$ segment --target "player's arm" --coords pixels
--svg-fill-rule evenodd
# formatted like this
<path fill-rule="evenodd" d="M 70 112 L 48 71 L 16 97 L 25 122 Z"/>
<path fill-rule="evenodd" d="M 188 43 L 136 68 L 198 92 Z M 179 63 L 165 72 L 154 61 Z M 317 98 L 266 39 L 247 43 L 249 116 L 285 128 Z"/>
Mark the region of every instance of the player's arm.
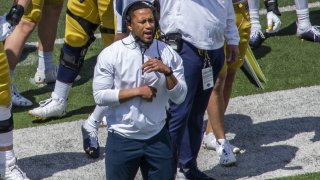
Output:
<path fill-rule="evenodd" d="M 24 13 L 25 8 L 27 7 L 30 1 L 31 0 L 17 0 L 19 1 L 14 1 L 14 3 L 9 12 L 4 16 L 0 16 L 0 41 L 4 41 L 10 34 L 13 30 L 15 26 L 19 23 Z"/>

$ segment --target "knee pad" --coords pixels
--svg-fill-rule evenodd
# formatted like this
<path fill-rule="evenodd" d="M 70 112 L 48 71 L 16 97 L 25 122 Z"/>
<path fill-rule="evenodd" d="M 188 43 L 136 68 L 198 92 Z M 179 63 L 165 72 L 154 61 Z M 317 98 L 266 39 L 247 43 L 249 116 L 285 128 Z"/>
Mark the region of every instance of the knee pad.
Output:
<path fill-rule="evenodd" d="M 71 83 L 73 83 L 75 79 L 79 73 L 84 61 L 84 58 L 86 54 L 88 48 L 87 46 L 79 47 L 72 47 L 67 44 L 64 44 L 63 48 L 61 50 L 60 60 L 60 64 L 57 79 L 62 82 Z"/>
<path fill-rule="evenodd" d="M 32 0 L 32 2 L 30 2 L 22 18 L 25 20 L 38 24 L 37 23 L 40 21 L 42 12 L 43 4 L 44 3 L 43 0 Z"/>
<path fill-rule="evenodd" d="M 32 0 L 32 2 L 30 2 L 24 14 L 23 19 L 38 24 L 40 20 L 42 15 L 42 12 L 44 4 L 51 4 L 56 5 L 63 4 L 64 0 Z"/>
<path fill-rule="evenodd" d="M 4 120 L 0 120 L 0 134 L 9 132 L 13 130 L 13 126 L 14 127 L 12 114 L 10 108 L 0 107 L 0 112 L 1 118 L 4 118 Z"/>

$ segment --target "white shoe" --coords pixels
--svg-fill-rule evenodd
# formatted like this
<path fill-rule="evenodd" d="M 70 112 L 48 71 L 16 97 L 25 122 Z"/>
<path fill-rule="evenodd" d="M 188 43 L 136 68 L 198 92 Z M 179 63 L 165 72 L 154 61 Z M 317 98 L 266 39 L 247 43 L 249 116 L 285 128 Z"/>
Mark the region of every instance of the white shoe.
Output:
<path fill-rule="evenodd" d="M 24 107 L 31 106 L 34 104 L 29 100 L 21 95 L 20 94 L 17 89 L 15 85 L 13 83 L 12 86 L 11 93 L 12 103 L 15 107 L 16 106 Z"/>
<path fill-rule="evenodd" d="M 38 119 L 44 120 L 51 117 L 64 117 L 62 116 L 66 115 L 67 103 L 64 99 L 58 97 L 53 93 L 52 92 L 52 97 L 46 100 L 39 102 L 40 107 L 29 110 L 29 112 L 28 113 Z"/>
<path fill-rule="evenodd" d="M 186 168 L 186 169 L 179 167 L 181 168 L 177 168 L 177 172 L 175 180 L 213 180 L 215 179 L 207 175 L 203 172 L 198 169 L 197 167 L 191 168 Z"/>
<path fill-rule="evenodd" d="M 251 29 L 250 36 L 249 44 L 252 49 L 255 49 L 261 46 L 262 42 L 263 43 L 265 39 L 265 37 L 262 31 L 260 30 L 262 29 Z"/>
<path fill-rule="evenodd" d="M 100 122 L 100 127 L 107 127 L 107 122 L 106 117 L 105 115 L 102 119 L 101 124 Z"/>
<path fill-rule="evenodd" d="M 216 150 L 216 139 L 214 135 L 212 134 L 214 133 L 210 133 L 208 134 L 204 133 L 203 141 L 202 141 L 204 148 L 205 148 L 209 150 Z"/>
<path fill-rule="evenodd" d="M 310 26 L 309 28 L 303 29 L 297 28 L 297 36 L 301 38 L 302 39 L 303 39 L 315 42 L 320 42 L 320 26 Z"/>
<path fill-rule="evenodd" d="M 37 84 L 43 84 L 54 83 L 56 81 L 58 70 L 58 66 L 56 66 L 52 69 L 50 69 L 46 71 L 38 71 L 38 69 L 34 76 L 34 82 Z"/>
<path fill-rule="evenodd" d="M 11 162 L 10 162 L 6 168 L 5 172 L 5 176 L 3 177 L 0 176 L 0 179 L 9 180 L 29 180 L 29 179 L 23 171 L 19 168 L 17 164 L 17 160 L 15 159 Z"/>
<path fill-rule="evenodd" d="M 202 141 L 204 148 L 205 148 L 209 150 L 216 150 L 217 145 L 216 140 L 216 139 L 213 133 L 205 134 L 204 132 L 203 143 Z M 229 143 L 230 147 L 231 148 L 233 153 L 236 154 L 240 153 L 240 148 L 237 147 Z"/>
<path fill-rule="evenodd" d="M 87 121 L 85 121 L 82 125 L 81 129 L 82 133 L 83 141 L 83 148 L 87 155 L 88 154 L 90 157 L 95 158 L 99 158 L 100 152 L 100 148 L 98 138 L 98 128 L 95 128 L 89 125 Z"/>
<path fill-rule="evenodd" d="M 180 171 L 180 168 L 177 168 L 177 172 L 175 180 L 189 180 L 185 177 L 184 173 Z"/>
<path fill-rule="evenodd" d="M 217 153 L 219 157 L 219 160 L 220 164 L 227 166 L 228 166 L 232 165 L 236 163 L 236 159 L 235 156 L 232 151 L 230 145 L 228 141 L 224 139 L 225 140 L 221 140 L 217 141 Z"/>

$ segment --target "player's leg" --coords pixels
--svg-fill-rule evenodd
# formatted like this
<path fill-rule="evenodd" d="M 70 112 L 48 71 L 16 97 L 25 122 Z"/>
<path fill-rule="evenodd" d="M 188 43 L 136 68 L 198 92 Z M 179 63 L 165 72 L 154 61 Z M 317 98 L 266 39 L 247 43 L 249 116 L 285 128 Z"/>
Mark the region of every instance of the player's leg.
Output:
<path fill-rule="evenodd" d="M 44 101 L 40 102 L 40 107 L 34 109 L 29 111 L 29 114 L 39 119 L 45 119 L 51 117 L 61 117 L 66 114 L 67 104 L 67 99 L 73 83 L 79 74 L 82 67 L 87 50 L 91 43 L 95 40 L 94 33 L 100 21 L 99 20 L 97 8 L 96 3 L 91 1 L 85 1 L 81 2 L 77 0 L 69 0 L 67 7 L 66 23 L 65 36 L 65 42 L 61 50 L 60 59 L 60 63 L 57 78 L 52 96 L 48 99 Z"/>
<path fill-rule="evenodd" d="M 230 165 L 235 163 L 236 159 L 232 151 L 231 147 L 229 143 L 226 139 L 224 127 L 224 114 L 225 110 L 224 95 L 224 87 L 226 76 L 226 72 L 221 71 L 215 83 L 215 86 L 211 94 L 207 109 L 208 115 L 207 131 L 206 132 L 203 141 L 205 147 L 209 147 L 211 141 L 217 152 L 219 159 L 220 164 L 225 165 Z M 212 135 L 207 132 L 211 130 Z"/>
<path fill-rule="evenodd" d="M 46 0 L 42 9 L 43 14 L 41 19 L 38 25 L 38 65 L 37 70 L 34 76 L 34 81 L 38 84 L 55 82 L 57 74 L 57 68 L 53 62 L 53 51 L 55 42 L 59 19 L 64 0 Z"/>
<path fill-rule="evenodd" d="M 85 151 L 90 157 L 97 158 L 99 157 L 99 146 L 98 139 L 97 134 L 98 128 L 102 122 L 103 117 L 105 117 L 105 112 L 106 114 L 107 107 L 100 106 L 96 106 L 93 112 L 89 116 L 87 120 L 83 123 L 82 127 L 83 143 L 83 147 Z M 113 42 L 114 38 L 115 31 L 114 14 L 112 1 L 106 0 L 98 0 L 98 4 L 99 18 L 101 22 L 100 25 L 100 30 L 103 42 L 105 46 L 108 46 Z"/>
<path fill-rule="evenodd" d="M 318 26 L 312 26 L 311 21 L 310 23 L 308 4 L 308 0 L 295 0 L 296 9 L 297 19 L 297 36 L 298 36 L 303 39 L 310 40 L 308 41 L 320 42 L 320 30 Z"/>
<path fill-rule="evenodd" d="M 14 153 L 13 146 L 13 119 L 11 109 L 11 82 L 9 72 L 9 67 L 6 56 L 4 52 L 2 41 L 0 44 L 0 179 L 14 179 L 19 180 L 24 179 L 28 179 L 23 171 L 18 167 L 16 158 Z"/>
<path fill-rule="evenodd" d="M 86 154 L 93 158 L 98 158 L 100 154 L 100 151 L 98 139 L 98 129 L 100 125 L 102 120 L 105 116 L 106 110 L 107 112 L 107 107 L 105 106 L 99 106 L 97 104 L 92 114 L 90 114 L 87 120 L 83 123 L 81 128 L 83 140 L 83 148 Z"/>
<path fill-rule="evenodd" d="M 24 45 L 28 38 L 35 28 L 41 17 L 41 12 L 43 4 L 43 0 L 32 0 L 32 3 L 30 3 L 23 16 L 20 22 L 15 28 L 11 35 L 6 39 L 5 45 L 5 49 L 9 63 L 10 70 L 10 74 L 13 79 L 14 71 L 14 70 L 16 66 L 19 61 Z M 13 105 L 18 106 L 31 106 L 32 102 L 24 97 L 20 95 L 15 85 L 12 85 L 12 100 Z"/>
<path fill-rule="evenodd" d="M 249 38 L 250 32 L 250 21 L 249 14 L 246 4 L 234 4 L 235 16 L 236 23 L 238 27 L 240 39 L 239 48 L 239 53 L 237 61 L 232 64 L 228 65 L 227 73 L 225 81 L 223 88 L 224 110 L 225 111 L 228 105 L 229 100 L 231 96 L 233 82 L 237 71 L 243 64 L 245 54 L 248 47 Z M 213 149 L 215 150 L 220 147 L 221 148 L 217 142 L 216 138 L 214 134 L 217 134 L 218 139 L 221 138 L 225 138 L 224 133 L 224 123 L 216 120 L 220 118 L 213 118 L 212 114 L 217 114 L 217 112 L 210 112 L 214 110 L 214 107 L 208 108 L 209 118 L 208 122 L 213 121 L 213 122 L 207 124 L 206 134 L 205 132 L 204 137 L 203 144 L 209 149 Z M 230 144 L 229 144 L 231 150 L 235 153 L 239 153 L 240 149 Z M 230 158 L 224 154 L 219 154 L 220 159 L 233 159 L 232 154 Z M 210 104 L 210 106 L 214 106 L 214 104 Z M 214 126 L 211 126 L 212 123 Z"/>
<path fill-rule="evenodd" d="M 248 0 L 250 17 L 251 27 L 250 37 L 250 41 L 249 43 L 251 48 L 259 48 L 265 39 L 265 37 L 262 31 L 262 27 L 261 26 L 259 17 L 260 1 L 258 0 Z"/>

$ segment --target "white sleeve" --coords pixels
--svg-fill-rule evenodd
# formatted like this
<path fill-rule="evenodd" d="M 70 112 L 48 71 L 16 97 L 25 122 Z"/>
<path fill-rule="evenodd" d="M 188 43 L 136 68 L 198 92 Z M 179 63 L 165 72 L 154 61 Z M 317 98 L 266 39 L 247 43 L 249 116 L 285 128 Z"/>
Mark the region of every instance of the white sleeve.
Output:
<path fill-rule="evenodd" d="M 235 21 L 235 14 L 234 12 L 232 0 L 229 0 L 227 10 L 228 11 L 227 18 L 225 33 L 225 38 L 228 45 L 238 45 L 240 40 L 240 39 L 237 27 Z"/>
<path fill-rule="evenodd" d="M 177 83 L 173 89 L 169 90 L 168 91 L 169 98 L 175 103 L 177 104 L 181 104 L 184 101 L 187 94 L 187 86 L 185 80 L 184 74 L 183 61 L 179 55 L 170 47 L 169 47 L 165 49 L 168 49 L 168 57 L 172 56 L 171 57 L 170 67 L 172 68 L 173 74 L 176 78 L 177 79 Z"/>
<path fill-rule="evenodd" d="M 114 106 L 120 104 L 119 101 L 119 91 L 121 90 L 114 89 L 114 67 L 112 64 L 113 58 L 112 54 L 111 50 L 107 49 L 104 49 L 99 55 L 97 59 L 97 63 L 95 67 L 94 73 L 93 84 L 93 93 L 94 99 L 97 105 L 106 106 Z"/>

